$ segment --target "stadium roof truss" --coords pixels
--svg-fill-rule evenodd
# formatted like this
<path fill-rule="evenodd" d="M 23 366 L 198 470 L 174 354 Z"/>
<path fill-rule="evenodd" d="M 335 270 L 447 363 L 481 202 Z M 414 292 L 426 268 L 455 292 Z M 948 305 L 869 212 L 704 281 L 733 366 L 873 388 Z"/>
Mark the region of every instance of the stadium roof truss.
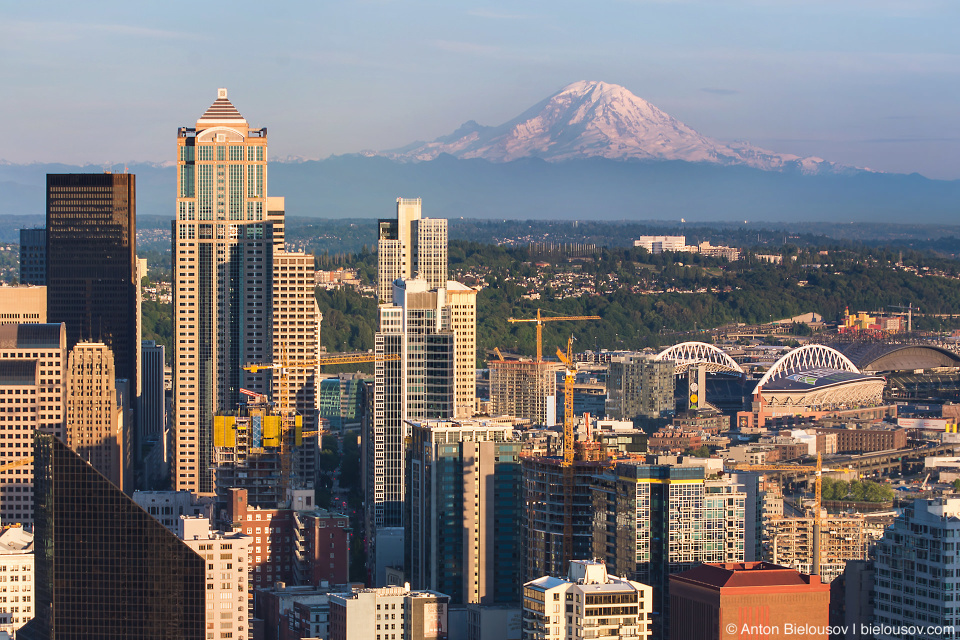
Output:
<path fill-rule="evenodd" d="M 755 396 L 767 382 L 785 377 L 797 371 L 822 368 L 840 370 L 861 373 L 857 367 L 842 353 L 832 348 L 817 344 L 809 344 L 790 351 L 783 356 L 765 373 L 756 386 L 753 392 Z"/>
<path fill-rule="evenodd" d="M 657 355 L 655 360 L 671 360 L 676 362 L 675 375 L 684 374 L 691 365 L 701 364 L 705 365 L 708 372 L 729 372 L 744 373 L 740 365 L 725 352 L 713 345 L 701 342 L 685 342 L 670 347 Z"/>
<path fill-rule="evenodd" d="M 872 377 L 817 389 L 801 391 L 763 391 L 764 401 L 769 408 L 786 407 L 795 407 L 799 410 L 830 410 L 880 405 L 885 382 L 883 378 Z"/>

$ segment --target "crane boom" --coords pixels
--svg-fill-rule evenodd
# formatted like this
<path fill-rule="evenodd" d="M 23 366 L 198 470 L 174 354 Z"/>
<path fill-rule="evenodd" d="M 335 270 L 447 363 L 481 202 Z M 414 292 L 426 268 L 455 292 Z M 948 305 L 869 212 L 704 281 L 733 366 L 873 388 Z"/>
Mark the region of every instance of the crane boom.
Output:
<path fill-rule="evenodd" d="M 4 472 L 8 470 L 12 469 L 32 463 L 34 459 L 31 455 L 2 465 L 0 465 L 0 472 Z"/>
<path fill-rule="evenodd" d="M 323 365 L 394 361 L 400 360 L 400 354 L 344 353 L 321 356 L 313 360 L 299 361 L 292 362 L 288 357 L 286 348 L 281 348 L 279 361 L 270 363 L 252 363 L 241 368 L 255 374 L 262 370 L 271 370 L 276 372 L 279 384 L 279 399 L 275 399 L 281 418 L 280 453 L 281 465 L 281 477 L 284 482 L 290 477 L 291 459 L 291 427 L 294 423 L 295 408 L 290 406 L 289 389 L 289 371 L 294 370 L 314 369 Z M 322 435 L 322 430 L 305 432 L 309 435 Z M 251 396 L 262 394 L 241 390 L 247 395 Z"/>
<path fill-rule="evenodd" d="M 542 327 L 544 322 L 584 320 L 601 320 L 600 316 L 593 315 L 585 316 L 557 316 L 543 317 L 538 307 L 536 317 L 523 319 L 513 318 L 508 318 L 508 322 L 515 323 L 525 322 L 526 323 L 536 323 L 537 339 L 537 363 L 542 362 Z"/>
<path fill-rule="evenodd" d="M 755 471 L 780 471 L 813 470 L 815 474 L 815 489 L 814 540 L 813 559 L 812 566 L 817 575 L 821 575 L 821 536 L 822 520 L 821 516 L 822 494 L 822 474 L 824 470 L 822 466 L 822 455 L 818 450 L 816 465 L 778 465 L 774 464 L 766 465 L 738 464 L 733 466 L 734 470 Z"/>

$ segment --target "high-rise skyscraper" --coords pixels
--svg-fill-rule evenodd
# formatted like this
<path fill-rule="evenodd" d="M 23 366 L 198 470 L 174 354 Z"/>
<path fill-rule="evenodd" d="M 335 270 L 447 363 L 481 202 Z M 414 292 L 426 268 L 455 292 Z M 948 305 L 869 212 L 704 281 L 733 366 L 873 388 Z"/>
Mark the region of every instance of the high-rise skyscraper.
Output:
<path fill-rule="evenodd" d="M 245 372 L 243 365 L 268 361 L 272 356 L 272 323 L 273 223 L 267 217 L 267 129 L 253 129 L 227 98 L 227 89 L 218 89 L 217 99 L 193 126 L 178 129 L 177 219 L 173 222 L 173 286 L 175 462 L 173 472 L 173 488 L 212 493 L 213 419 L 217 412 L 232 410 L 241 402 L 240 388 L 266 394 L 270 388 L 269 371 Z"/>
<path fill-rule="evenodd" d="M 67 363 L 66 334 L 64 324 L 0 324 L 0 436 L 0 465 L 28 459 L 33 455 L 33 436 L 35 431 L 64 437 L 65 397 L 65 370 Z M 0 472 L 0 521 L 32 524 L 34 516 L 33 492 L 34 480 L 33 464 L 25 463 Z"/>
<path fill-rule="evenodd" d="M 38 229 L 20 229 L 19 281 L 21 285 L 27 285 L 46 286 L 46 265 L 47 247 L 46 229 L 40 228 Z"/>
<path fill-rule="evenodd" d="M 287 394 L 286 404 L 303 417 L 304 431 L 316 431 L 316 366 L 307 366 L 318 357 L 318 333 L 321 316 L 317 305 L 314 287 L 314 256 L 302 253 L 293 253 L 279 249 L 274 252 L 272 316 L 273 314 L 273 362 L 286 364 L 286 385 L 281 383 L 280 376 L 274 375 L 272 397 L 276 402 L 283 392 Z"/>
<path fill-rule="evenodd" d="M 608 413 L 612 417 L 624 420 L 632 420 L 640 417 L 653 419 L 662 417 L 674 411 L 674 372 L 675 366 L 673 361 L 659 361 L 648 355 L 629 355 L 615 358 L 611 362 L 607 383 L 608 395 Z"/>
<path fill-rule="evenodd" d="M 521 599 L 521 523 L 522 477 L 520 465 L 521 442 L 513 439 L 513 426 L 489 421 L 463 421 L 430 420 L 411 424 L 407 498 L 409 517 L 405 524 L 410 584 L 415 588 L 435 590 L 450 595 L 452 605 L 481 604 L 518 604 Z"/>
<path fill-rule="evenodd" d="M 36 528 L 35 617 L 17 635 L 27 639 L 123 639 L 166 640 L 205 639 L 206 561 L 56 437 L 41 434 L 36 437 Z M 238 616 L 234 602 L 230 602 L 231 618 Z M 203 553 L 221 553 L 211 548 Z"/>
<path fill-rule="evenodd" d="M 524 487 L 523 558 L 523 575 L 525 580 L 547 575 L 558 577 L 563 576 L 572 560 L 592 557 L 593 523 L 592 487 L 597 476 L 604 472 L 607 462 L 576 460 L 570 465 L 565 465 L 563 459 L 558 457 L 524 457 L 521 461 Z"/>
<path fill-rule="evenodd" d="M 656 466 L 622 462 L 595 480 L 593 492 L 593 543 L 592 556 L 606 562 L 608 569 L 653 587 L 654 607 L 654 629 L 658 637 L 666 637 L 669 620 L 669 576 L 692 568 L 704 562 L 731 563 L 744 561 L 746 492 L 731 480 L 706 479 L 704 467 Z"/>
<path fill-rule="evenodd" d="M 53 323 L 65 322 L 68 350 L 81 341 L 102 341 L 113 352 L 117 379 L 126 380 L 129 398 L 123 404 L 135 411 L 138 384 L 140 347 L 136 241 L 136 199 L 134 174 L 98 174 L 52 174 L 47 176 L 47 321 Z M 133 445 L 136 437 L 135 421 L 124 425 L 126 440 Z"/>
<path fill-rule="evenodd" d="M 955 632 L 938 633 L 933 627 L 960 625 L 960 612 L 957 607 L 955 594 L 960 590 L 960 557 L 956 552 L 957 541 L 960 536 L 960 499 L 953 497 L 913 500 L 886 530 L 876 549 L 873 607 L 874 637 L 883 640 L 907 637 L 927 639 L 956 637 Z M 917 629 L 912 633 L 906 630 Z"/>
<path fill-rule="evenodd" d="M 121 409 L 117 400 L 114 360 L 111 350 L 103 343 L 79 342 L 69 353 L 66 380 L 66 444 L 120 489 L 130 480 L 130 468 L 126 463 L 130 445 L 123 438 Z"/>
<path fill-rule="evenodd" d="M 446 219 L 421 218 L 421 200 L 417 198 L 397 198 L 397 220 L 384 219 L 379 221 L 378 250 L 378 296 L 381 303 L 392 302 L 393 282 L 398 279 L 422 278 L 427 281 L 430 289 L 446 286 L 448 270 L 448 236 Z"/>
<path fill-rule="evenodd" d="M 393 305 L 380 305 L 380 330 L 375 336 L 376 355 L 400 355 L 399 361 L 378 361 L 375 365 L 374 415 L 372 424 L 363 437 L 364 442 L 367 540 L 372 540 L 376 529 L 402 527 L 405 485 L 404 456 L 405 421 L 455 417 L 455 335 L 450 326 L 450 316 L 443 289 L 429 290 L 424 280 L 414 279 L 395 282 L 393 297 Z"/>
<path fill-rule="evenodd" d="M 166 422 L 164 388 L 165 346 L 150 340 L 143 340 L 142 345 L 142 385 L 140 413 L 140 439 L 142 443 L 153 443 L 162 438 L 165 430 Z"/>
<path fill-rule="evenodd" d="M 445 300 L 450 316 L 450 327 L 455 333 L 455 415 L 459 418 L 468 418 L 475 414 L 476 406 L 476 374 L 477 370 L 476 353 L 476 308 L 477 290 L 457 282 L 448 281 L 444 284 L 446 292 Z"/>

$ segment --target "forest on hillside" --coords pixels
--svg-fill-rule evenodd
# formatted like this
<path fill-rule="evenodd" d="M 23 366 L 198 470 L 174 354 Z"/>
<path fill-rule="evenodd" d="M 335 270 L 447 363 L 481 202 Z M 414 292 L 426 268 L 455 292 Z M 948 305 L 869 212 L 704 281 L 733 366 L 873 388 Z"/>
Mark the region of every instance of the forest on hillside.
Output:
<path fill-rule="evenodd" d="M 875 311 L 889 305 L 911 304 L 928 314 L 960 313 L 960 262 L 927 252 L 881 248 L 823 245 L 801 248 L 790 244 L 781 249 L 782 264 L 770 264 L 749 251 L 737 262 L 685 253 L 652 254 L 634 247 L 603 249 L 574 257 L 534 251 L 527 247 L 501 246 L 454 239 L 449 246 L 450 277 L 479 288 L 477 354 L 481 362 L 494 347 L 529 355 L 535 354 L 535 328 L 529 324 L 507 322 L 509 318 L 531 318 L 539 308 L 543 315 L 599 315 L 603 320 L 544 324 L 544 353 L 551 354 L 574 334 L 577 349 L 636 349 L 666 345 L 693 338 L 710 339 L 704 331 L 732 323 L 761 323 L 814 311 L 829 321 L 840 319 L 844 311 Z M 351 289 L 317 290 L 318 307 L 323 315 L 321 343 L 329 352 L 373 350 L 378 321 L 376 301 Z M 144 338 L 170 345 L 169 305 L 144 302 Z M 318 257 L 318 268 L 337 266 L 356 268 L 366 283 L 376 278 L 376 254 L 365 250 L 336 260 Z M 960 326 L 956 320 L 917 316 L 914 329 L 940 331 Z M 580 290 L 571 292 L 570 282 L 579 283 Z M 539 300 L 523 298 L 539 292 Z M 343 370 L 364 369 L 356 364 Z"/>

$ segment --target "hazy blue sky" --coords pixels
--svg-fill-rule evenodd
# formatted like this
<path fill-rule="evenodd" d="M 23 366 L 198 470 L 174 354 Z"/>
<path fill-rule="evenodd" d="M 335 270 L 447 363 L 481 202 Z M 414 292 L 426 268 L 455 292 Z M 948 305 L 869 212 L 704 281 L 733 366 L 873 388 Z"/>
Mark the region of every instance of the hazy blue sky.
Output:
<path fill-rule="evenodd" d="M 960 2 L 949 0 L 660 0 L 517 2 L 339 1 L 263 2 L 86 2 L 4 3 L 0 12 L 0 116 L 5 125 L 0 144 L 0 158 L 11 162 L 50 161 L 89 163 L 173 160 L 177 126 L 192 125 L 216 96 L 216 87 L 228 87 L 232 101 L 253 126 L 268 126 L 272 158 L 294 155 L 317 158 L 369 149 L 387 149 L 449 133 L 466 120 L 499 125 L 574 80 L 599 80 L 622 85 L 700 132 L 722 140 L 742 139 L 779 152 L 817 155 L 832 161 L 896 172 L 918 172 L 934 178 L 960 179 Z"/>

